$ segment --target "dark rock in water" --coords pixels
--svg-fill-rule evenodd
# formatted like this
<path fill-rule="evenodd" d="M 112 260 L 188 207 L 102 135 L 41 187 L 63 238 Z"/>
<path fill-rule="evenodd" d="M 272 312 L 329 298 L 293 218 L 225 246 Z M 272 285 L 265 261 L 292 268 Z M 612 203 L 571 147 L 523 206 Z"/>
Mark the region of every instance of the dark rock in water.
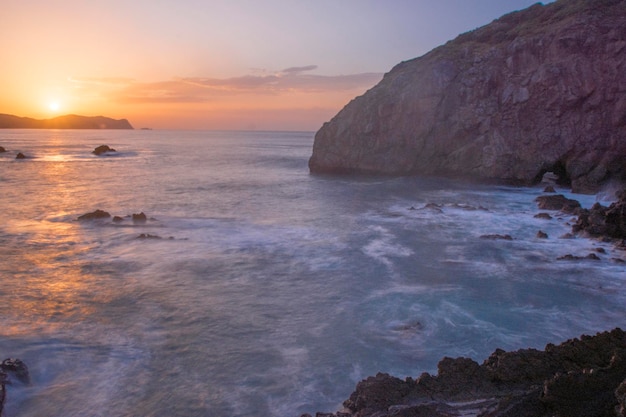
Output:
<path fill-rule="evenodd" d="M 19 152 L 16 156 L 15 160 L 16 159 L 26 159 L 26 157 L 23 153 Z"/>
<path fill-rule="evenodd" d="M 142 212 L 138 214 L 135 214 L 137 213 L 132 214 L 132 221 L 135 222 L 140 222 L 138 223 L 146 222 L 147 220 L 147 216 Z"/>
<path fill-rule="evenodd" d="M 116 150 L 112 148 L 111 148 L 107 145 L 101 145 L 97 147 L 91 152 L 96 155 L 100 155 L 111 152 L 116 152 Z"/>
<path fill-rule="evenodd" d="M 122 222 L 124 219 L 121 217 L 116 215 L 116 216 L 113 217 L 112 221 L 118 223 L 118 222 Z"/>
<path fill-rule="evenodd" d="M 410 378 L 403 380 L 381 373 L 359 382 L 356 389 L 344 403 L 349 413 L 323 414 L 332 416 L 371 417 L 414 416 L 445 417 L 465 415 L 497 417 L 595 417 L 612 416 L 615 409 L 622 414 L 626 405 L 626 333 L 619 329 L 567 341 L 558 346 L 548 344 L 543 351 L 527 349 L 510 352 L 498 349 L 481 364 L 466 358 L 445 358 L 438 364 L 438 374 L 434 376 L 424 372 L 417 380 Z"/>
<path fill-rule="evenodd" d="M 577 200 L 569 199 L 564 196 L 560 194 L 555 195 L 540 196 L 535 199 L 538 205 L 539 209 L 546 210 L 556 210 L 561 211 L 567 213 L 573 213 L 582 206 L 580 204 Z"/>
<path fill-rule="evenodd" d="M 561 239 L 573 239 L 576 237 L 571 233 L 565 233 L 558 238 Z"/>
<path fill-rule="evenodd" d="M 97 219 L 108 218 L 112 216 L 107 212 L 99 209 L 98 209 L 93 212 L 87 213 L 80 216 L 78 218 L 79 221 L 89 220 L 93 220 Z"/>
<path fill-rule="evenodd" d="M 552 186 L 546 186 L 543 191 L 545 193 L 556 193 L 556 191 L 554 187 Z"/>
<path fill-rule="evenodd" d="M 480 237 L 481 239 L 492 240 L 507 240 L 509 241 L 513 240 L 512 236 L 511 236 L 507 234 L 503 235 L 499 234 L 487 234 L 485 235 L 481 235 Z"/>
<path fill-rule="evenodd" d="M 609 207 L 605 207 L 598 203 L 594 204 L 590 209 L 581 210 L 578 218 L 572 229 L 574 233 L 583 232 L 591 236 L 596 237 L 606 236 L 615 239 L 626 239 L 626 189 L 619 194 L 619 201 L 612 203 Z"/>
<path fill-rule="evenodd" d="M 0 153 L 2 153 L 6 152 L 6 149 L 4 147 L 0 146 Z"/>
<path fill-rule="evenodd" d="M 543 5 L 538 3 L 524 10 L 507 14 L 485 26 L 466 33 L 420 57 L 398 64 L 375 86 L 349 103 L 317 132 L 309 165 L 312 173 L 373 173 L 397 175 L 413 174 L 470 177 L 519 183 L 538 183 L 545 172 L 554 172 L 562 184 L 570 184 L 575 192 L 592 192 L 608 181 L 614 180 L 622 182 L 626 180 L 626 143 L 623 139 L 626 126 L 626 98 L 623 93 L 625 56 L 624 51 L 626 2 L 617 0 L 567 0 Z"/>
<path fill-rule="evenodd" d="M 12 380 L 9 376 L 15 377 L 21 384 L 30 385 L 30 375 L 26 365 L 21 359 L 7 358 L 0 363 L 0 414 L 1 416 L 6 399 L 6 386 L 12 384 Z"/>
<path fill-rule="evenodd" d="M 3 360 L 0 367 L 3 371 L 11 373 L 14 376 L 21 382 L 24 384 L 30 384 L 30 375 L 28 369 L 26 365 L 22 360 L 14 358 L 8 358 Z"/>
<path fill-rule="evenodd" d="M 552 216 L 550 214 L 546 213 L 539 213 L 534 216 L 534 218 L 536 218 L 550 220 L 552 219 Z"/>
<path fill-rule="evenodd" d="M 548 234 L 540 230 L 539 230 L 536 235 L 536 237 L 542 239 L 546 239 L 548 238 Z"/>

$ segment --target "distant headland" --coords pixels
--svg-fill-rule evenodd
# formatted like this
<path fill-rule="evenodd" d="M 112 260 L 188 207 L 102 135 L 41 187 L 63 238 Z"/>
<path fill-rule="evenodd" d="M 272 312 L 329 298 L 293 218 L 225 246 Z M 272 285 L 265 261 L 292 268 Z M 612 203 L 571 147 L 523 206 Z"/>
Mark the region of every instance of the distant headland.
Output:
<path fill-rule="evenodd" d="M 103 129 L 134 129 L 127 119 L 120 119 L 118 120 L 102 116 L 96 116 L 92 117 L 76 115 L 66 115 L 48 119 L 36 119 L 6 114 L 0 114 L 0 128 L 9 129 Z"/>

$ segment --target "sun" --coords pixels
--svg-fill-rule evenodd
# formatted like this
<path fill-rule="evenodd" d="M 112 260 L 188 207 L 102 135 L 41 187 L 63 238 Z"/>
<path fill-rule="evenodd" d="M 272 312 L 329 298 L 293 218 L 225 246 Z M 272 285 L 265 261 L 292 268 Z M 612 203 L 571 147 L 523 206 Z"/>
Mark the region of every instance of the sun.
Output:
<path fill-rule="evenodd" d="M 60 109 L 60 103 L 57 101 L 51 101 L 48 105 L 49 110 L 53 112 L 58 112 Z"/>

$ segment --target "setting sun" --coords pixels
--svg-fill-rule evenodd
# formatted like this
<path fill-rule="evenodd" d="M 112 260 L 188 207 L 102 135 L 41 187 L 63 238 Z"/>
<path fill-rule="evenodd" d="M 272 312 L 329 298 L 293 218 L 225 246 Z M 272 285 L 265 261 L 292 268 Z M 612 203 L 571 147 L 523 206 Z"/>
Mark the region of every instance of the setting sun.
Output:
<path fill-rule="evenodd" d="M 59 102 L 55 101 L 53 101 L 48 104 L 49 111 L 56 112 L 60 110 L 60 106 Z"/>

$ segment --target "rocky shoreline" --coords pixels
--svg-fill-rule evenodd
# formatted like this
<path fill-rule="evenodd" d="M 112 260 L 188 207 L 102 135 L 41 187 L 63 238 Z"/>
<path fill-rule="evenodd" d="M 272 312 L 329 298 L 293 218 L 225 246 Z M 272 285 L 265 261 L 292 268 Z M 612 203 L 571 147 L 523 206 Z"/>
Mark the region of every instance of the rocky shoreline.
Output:
<path fill-rule="evenodd" d="M 582 336 L 578 339 L 571 339 L 557 346 L 549 343 L 543 351 L 532 349 L 523 349 L 513 352 L 506 352 L 498 348 L 481 365 L 469 358 L 444 358 L 439 362 L 437 376 L 424 373 L 416 379 L 409 377 L 404 380 L 382 373 L 359 382 L 355 390 L 343 404 L 345 409 L 335 413 L 317 413 L 316 417 L 450 417 L 456 416 L 499 417 L 577 417 L 626 416 L 626 332 L 617 328 L 594 336 Z M 308 413 L 300 417 L 311 417 Z"/>
<path fill-rule="evenodd" d="M 552 417 L 591 417 L 626 416 L 626 332 L 617 328 L 611 331 L 569 340 L 557 346 L 549 343 L 543 351 L 528 348 L 508 353 L 498 348 L 481 365 L 469 358 L 444 358 L 439 362 L 437 376 L 424 373 L 416 379 L 409 377 L 403 380 L 383 372 L 359 382 L 350 397 L 343 403 L 344 409 L 333 413 L 317 412 L 314 417 Z M 546 188 L 545 193 L 535 199 L 539 209 L 577 216 L 571 234 L 614 243 L 617 249 L 626 250 L 626 189 L 616 193 L 617 200 L 607 207 L 597 203 L 589 209 L 582 208 L 579 202 Z M 568 254 L 557 260 L 600 259 L 593 253 L 585 257 Z M 509 235 L 487 235 L 480 238 L 512 240 Z M 538 213 L 542 218 L 553 219 L 549 213 Z M 615 258 L 615 262 L 625 262 L 620 258 Z M 300 417 L 312 417 L 308 413 Z"/>

